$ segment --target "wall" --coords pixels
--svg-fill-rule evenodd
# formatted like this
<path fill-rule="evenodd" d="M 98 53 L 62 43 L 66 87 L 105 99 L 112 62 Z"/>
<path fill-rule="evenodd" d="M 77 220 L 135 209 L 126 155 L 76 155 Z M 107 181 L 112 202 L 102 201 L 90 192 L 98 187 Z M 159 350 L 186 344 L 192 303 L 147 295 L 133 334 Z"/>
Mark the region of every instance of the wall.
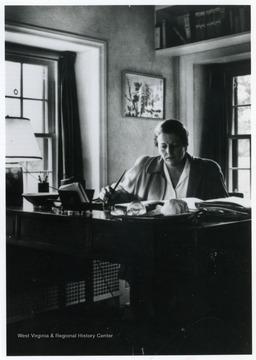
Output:
<path fill-rule="evenodd" d="M 155 154 L 156 150 L 153 145 L 153 139 L 152 132 L 157 123 L 157 120 L 126 118 L 122 117 L 121 95 L 122 79 L 122 71 L 126 70 L 148 74 L 162 75 L 166 80 L 166 88 L 165 101 L 166 107 L 165 118 L 176 117 L 174 104 L 175 88 L 173 88 L 173 74 L 171 60 L 165 57 L 156 58 L 154 47 L 154 6 L 19 6 L 6 6 L 6 21 L 23 23 L 66 32 L 76 33 L 84 36 L 107 41 L 108 52 L 107 57 L 107 92 L 108 148 L 108 170 L 108 182 L 112 182 L 119 177 L 122 170 L 131 166 L 139 154 Z"/>

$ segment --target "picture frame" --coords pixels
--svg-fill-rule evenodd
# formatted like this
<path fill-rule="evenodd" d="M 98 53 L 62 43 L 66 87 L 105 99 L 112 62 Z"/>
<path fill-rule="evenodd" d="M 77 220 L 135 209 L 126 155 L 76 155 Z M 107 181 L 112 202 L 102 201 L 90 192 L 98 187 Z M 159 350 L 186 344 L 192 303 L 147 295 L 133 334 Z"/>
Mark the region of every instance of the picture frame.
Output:
<path fill-rule="evenodd" d="M 153 119 L 164 119 L 164 101 L 165 81 L 163 77 L 151 75 L 142 74 L 131 72 L 125 71 L 123 74 L 123 90 L 122 94 L 123 98 L 123 117 L 129 117 Z"/>

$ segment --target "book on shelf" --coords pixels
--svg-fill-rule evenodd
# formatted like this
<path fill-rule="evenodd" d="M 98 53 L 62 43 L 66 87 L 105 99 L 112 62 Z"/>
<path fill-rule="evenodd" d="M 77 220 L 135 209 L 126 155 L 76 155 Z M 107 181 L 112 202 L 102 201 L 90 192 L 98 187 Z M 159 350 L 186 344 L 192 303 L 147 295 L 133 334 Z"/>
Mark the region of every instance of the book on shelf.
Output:
<path fill-rule="evenodd" d="M 240 13 L 239 8 L 236 7 L 233 12 L 234 26 L 234 33 L 239 33 L 241 31 L 240 22 Z"/>
<path fill-rule="evenodd" d="M 192 38 L 191 29 L 190 18 L 190 14 L 185 14 L 177 17 L 177 23 L 180 30 L 181 28 L 181 30 L 184 35 L 185 41 L 187 42 L 191 42 Z"/>
<path fill-rule="evenodd" d="M 250 31 L 250 6 L 235 6 L 231 8 L 228 8 L 227 13 L 228 14 L 227 19 L 228 25 L 229 27 L 228 32 L 229 34 L 233 34 L 248 31 Z"/>
<path fill-rule="evenodd" d="M 215 37 L 215 9 L 213 8 L 206 11 L 206 27 L 207 39 L 210 39 Z"/>
<path fill-rule="evenodd" d="M 246 30 L 246 22 L 245 13 L 245 9 L 244 7 L 240 7 L 239 10 L 240 26 L 240 30 L 241 32 L 245 32 Z"/>
<path fill-rule="evenodd" d="M 167 20 L 163 19 L 161 25 L 161 48 L 165 48 L 167 47 L 166 36 L 166 21 Z"/>
<path fill-rule="evenodd" d="M 201 11 L 199 12 L 195 12 L 195 40 L 197 41 L 201 41 L 206 39 L 206 13 L 205 11 Z"/>
<path fill-rule="evenodd" d="M 245 10 L 244 14 L 245 18 L 245 31 L 249 31 L 251 28 L 251 10 L 250 6 L 245 6 Z"/>
<path fill-rule="evenodd" d="M 217 37 L 222 35 L 221 20 L 221 11 L 220 7 L 218 7 L 214 9 L 215 11 L 215 23 L 214 21 L 215 29 L 215 36 Z"/>
<path fill-rule="evenodd" d="M 195 12 L 195 38 L 196 41 L 200 41 L 201 40 L 200 37 L 201 33 L 200 35 L 200 12 Z"/>
<path fill-rule="evenodd" d="M 177 25 L 167 21 L 168 20 L 163 19 L 161 25 L 161 30 L 160 32 L 161 36 L 160 45 L 161 43 L 161 48 L 167 48 L 169 47 L 181 45 L 186 43 L 186 36 L 181 29 Z"/>
<path fill-rule="evenodd" d="M 220 31 L 220 35 L 222 35 L 223 36 L 228 34 L 229 32 L 228 24 L 227 11 L 225 7 L 220 7 L 220 26 L 221 30 Z"/>
<path fill-rule="evenodd" d="M 205 11 L 201 11 L 200 14 L 200 34 L 201 40 L 205 40 L 206 38 L 206 15 Z"/>
<path fill-rule="evenodd" d="M 161 29 L 160 25 L 157 25 L 155 28 L 155 49 L 160 49 L 161 47 Z"/>
<path fill-rule="evenodd" d="M 229 32 L 228 30 L 229 34 L 233 34 L 234 32 L 234 24 L 233 13 L 233 9 L 228 9 L 228 18 Z"/>
<path fill-rule="evenodd" d="M 177 27 L 173 25 L 172 28 L 173 30 L 181 41 L 181 42 L 185 44 L 187 42 L 185 37 Z"/>
<path fill-rule="evenodd" d="M 201 9 L 198 7 L 194 10 L 189 11 L 183 14 L 174 15 L 162 19 L 156 27 L 155 34 L 155 43 L 156 49 L 177 46 L 188 43 L 217 38 L 223 36 L 230 35 L 243 32 L 250 31 L 250 25 L 251 19 L 250 6 L 246 5 L 236 5 L 232 6 L 226 5 L 222 6 L 214 5 L 213 6 Z"/>
<path fill-rule="evenodd" d="M 183 17 L 184 23 L 184 27 L 187 40 L 189 43 L 192 39 L 191 26 L 190 18 L 190 14 L 185 14 Z"/>

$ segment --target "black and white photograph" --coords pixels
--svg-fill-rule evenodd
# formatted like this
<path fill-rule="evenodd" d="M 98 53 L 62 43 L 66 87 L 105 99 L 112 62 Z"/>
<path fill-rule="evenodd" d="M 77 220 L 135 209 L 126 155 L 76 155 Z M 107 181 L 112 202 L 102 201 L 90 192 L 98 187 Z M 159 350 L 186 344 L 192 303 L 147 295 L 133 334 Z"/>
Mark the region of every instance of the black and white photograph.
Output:
<path fill-rule="evenodd" d="M 34 359 L 41 357 L 53 358 L 138 357 L 178 359 L 252 359 L 255 355 L 254 306 L 253 200 L 254 194 L 254 131 L 256 126 L 253 115 L 252 32 L 254 5 L 249 2 L 166 1 L 160 2 L 65 2 L 7 1 L 1 7 L 3 22 L 2 93 L 2 130 L 1 151 L 3 155 L 1 209 L 2 245 L 1 358 Z"/>

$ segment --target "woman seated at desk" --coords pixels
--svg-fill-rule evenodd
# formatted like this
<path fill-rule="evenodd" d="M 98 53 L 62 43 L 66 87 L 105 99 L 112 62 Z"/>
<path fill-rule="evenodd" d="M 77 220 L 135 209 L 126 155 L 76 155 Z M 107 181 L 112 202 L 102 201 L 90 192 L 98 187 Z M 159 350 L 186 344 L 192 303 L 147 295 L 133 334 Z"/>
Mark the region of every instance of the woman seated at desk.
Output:
<path fill-rule="evenodd" d="M 150 200 L 165 200 L 174 199 L 180 205 L 182 201 L 181 198 L 192 197 L 198 198 L 204 200 L 219 198 L 228 197 L 223 175 L 219 165 L 214 161 L 191 156 L 187 151 L 188 143 L 188 132 L 181 122 L 174 120 L 166 120 L 158 124 L 154 132 L 154 140 L 159 152 L 159 156 L 145 156 L 138 158 L 133 167 L 127 171 L 123 179 L 116 187 L 115 183 L 102 189 L 100 197 L 103 202 L 107 201 L 111 204 L 120 203 L 127 203 L 135 200 L 139 201 Z M 133 306 L 137 314 L 142 314 L 142 304 L 148 315 L 153 316 L 154 312 L 151 299 L 152 297 L 149 276 L 151 269 L 142 262 L 141 266 L 133 267 L 133 271 L 125 266 L 121 266 L 119 277 L 126 280 L 131 284 L 131 295 Z"/>
<path fill-rule="evenodd" d="M 123 179 L 114 191 L 115 183 L 102 189 L 99 197 L 104 201 L 108 199 L 112 204 L 132 201 L 176 199 L 190 197 L 195 197 L 204 200 L 217 198 L 228 197 L 223 175 L 219 166 L 215 161 L 192 156 L 187 152 L 188 142 L 188 132 L 181 122 L 176 120 L 165 120 L 157 125 L 154 131 L 154 141 L 159 152 L 159 156 L 144 156 L 137 159 L 133 167 L 128 170 Z"/>

